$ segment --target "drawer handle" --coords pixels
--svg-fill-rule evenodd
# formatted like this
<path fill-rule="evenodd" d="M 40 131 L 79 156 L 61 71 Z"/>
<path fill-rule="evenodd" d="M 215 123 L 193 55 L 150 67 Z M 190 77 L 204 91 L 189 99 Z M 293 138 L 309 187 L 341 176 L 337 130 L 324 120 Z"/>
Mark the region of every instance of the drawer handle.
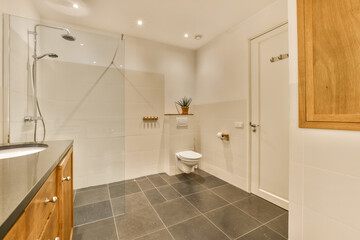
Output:
<path fill-rule="evenodd" d="M 66 181 L 70 181 L 71 179 L 71 177 L 69 175 L 68 177 L 64 177 L 62 178 L 62 182 Z"/>
<path fill-rule="evenodd" d="M 58 199 L 55 195 L 54 197 L 50 198 L 52 199 L 46 198 L 45 203 L 46 204 L 51 203 L 49 202 L 54 203 L 56 203 Z"/>

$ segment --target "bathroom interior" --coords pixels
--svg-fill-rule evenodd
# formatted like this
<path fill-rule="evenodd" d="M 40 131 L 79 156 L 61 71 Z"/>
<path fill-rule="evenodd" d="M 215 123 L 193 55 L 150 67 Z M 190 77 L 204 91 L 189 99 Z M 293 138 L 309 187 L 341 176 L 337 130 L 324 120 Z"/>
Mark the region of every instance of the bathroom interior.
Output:
<path fill-rule="evenodd" d="M 358 143 L 360 139 L 360 84 L 357 77 L 360 73 L 360 2 L 353 0 L 335 1 L 305 0 L 104 0 L 0 0 L 0 56 L 0 100 L 0 239 L 111 240 L 212 240 L 232 239 L 245 240 L 343 240 L 360 239 L 360 168 Z"/>

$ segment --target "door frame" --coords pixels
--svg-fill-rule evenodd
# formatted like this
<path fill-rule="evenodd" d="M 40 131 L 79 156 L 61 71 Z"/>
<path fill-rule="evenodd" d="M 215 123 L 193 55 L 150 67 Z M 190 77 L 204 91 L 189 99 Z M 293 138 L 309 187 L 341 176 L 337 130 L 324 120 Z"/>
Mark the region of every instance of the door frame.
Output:
<path fill-rule="evenodd" d="M 252 130 L 249 124 L 252 120 L 252 66 L 251 62 L 252 56 L 251 45 L 251 41 L 273 31 L 286 25 L 288 25 L 288 21 L 285 21 L 272 27 L 260 33 L 253 36 L 248 39 L 248 60 L 249 64 L 248 69 L 249 69 L 248 74 L 248 100 L 249 98 L 248 105 L 248 120 L 246 124 L 248 129 L 247 133 L 248 135 L 247 139 L 248 141 L 248 164 L 247 173 L 248 171 L 247 186 L 248 192 L 252 193 L 251 192 L 252 182 L 252 135 L 251 130 Z M 277 205 L 288 210 L 289 208 L 289 201 L 284 199 L 286 204 L 283 204 L 284 201 L 282 201 L 276 202 Z M 289 183 L 291 182 L 288 179 Z"/>

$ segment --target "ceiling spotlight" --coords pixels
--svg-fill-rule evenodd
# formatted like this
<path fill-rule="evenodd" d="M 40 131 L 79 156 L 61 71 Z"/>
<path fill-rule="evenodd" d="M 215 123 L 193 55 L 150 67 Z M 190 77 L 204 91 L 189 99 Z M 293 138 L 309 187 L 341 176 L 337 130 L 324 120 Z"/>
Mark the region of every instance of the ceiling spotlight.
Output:
<path fill-rule="evenodd" d="M 73 8 L 78 9 L 79 7 L 80 6 L 76 3 L 74 3 L 73 6 Z"/>
<path fill-rule="evenodd" d="M 94 61 L 93 60 L 93 64 L 96 64 L 98 62 Z"/>
<path fill-rule="evenodd" d="M 188 38 L 189 36 L 188 32 L 187 34 L 186 32 L 184 35 L 185 38 Z"/>
<path fill-rule="evenodd" d="M 195 40 L 201 40 L 203 36 L 200 34 L 196 34 L 198 35 L 195 35 L 194 39 L 195 37 Z"/>
<path fill-rule="evenodd" d="M 80 43 L 80 46 L 84 46 L 84 43 Z"/>
<path fill-rule="evenodd" d="M 143 21 L 141 19 L 137 21 L 137 23 L 140 27 L 141 26 L 143 25 Z"/>

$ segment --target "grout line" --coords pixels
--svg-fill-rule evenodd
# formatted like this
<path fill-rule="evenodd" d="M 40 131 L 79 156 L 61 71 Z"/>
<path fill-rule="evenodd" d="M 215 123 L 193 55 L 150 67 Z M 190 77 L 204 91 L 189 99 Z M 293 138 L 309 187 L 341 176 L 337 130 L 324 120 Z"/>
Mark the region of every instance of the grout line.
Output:
<path fill-rule="evenodd" d="M 169 225 L 167 228 L 170 228 L 177 225 L 185 222 L 196 218 L 201 216 L 202 215 L 199 211 L 200 214 L 197 215 L 181 221 L 174 224 Z"/>
<path fill-rule="evenodd" d="M 119 240 L 119 236 L 116 223 L 114 211 L 111 198 L 110 193 L 109 186 L 107 183 L 107 190 L 109 198 L 111 208 L 113 220 L 114 221 L 114 225 L 116 233 L 117 239 Z M 124 198 L 124 214 L 125 212 L 125 196 Z M 125 190 L 125 184 L 124 186 L 124 192 Z"/>
<path fill-rule="evenodd" d="M 204 214 L 199 211 L 201 215 L 200 216 L 202 215 L 204 217 L 214 226 L 227 237 L 229 238 L 227 239 L 233 239 L 229 236 L 217 226 Z M 197 209 L 191 202 L 184 197 L 183 198 L 195 208 Z M 223 205 L 222 207 L 224 207 Z"/>
<path fill-rule="evenodd" d="M 183 199 L 184 197 L 185 201 L 189 202 L 191 206 L 192 205 L 200 214 L 200 215 L 194 217 L 186 220 L 184 221 L 183 222 L 190 220 L 197 217 L 202 216 L 204 217 L 213 225 L 218 229 L 226 236 L 230 239 L 232 239 L 220 229 L 206 216 L 205 215 L 205 213 L 208 213 L 206 212 L 204 213 L 203 213 L 199 210 L 188 200 L 171 185 L 170 185 L 175 191 L 179 193 L 182 197 Z M 217 208 L 218 209 L 226 206 L 228 206 L 231 204 L 227 204 L 227 205 Z M 179 222 L 179 223 L 172 225 L 172 226 L 182 223 L 182 222 Z M 188 196 L 192 195 L 191 193 L 190 195 L 186 195 Z M 197 193 L 192 193 L 195 194 Z M 215 210 L 216 210 L 216 209 L 212 209 Z M 211 211 L 207 211 L 209 212 Z M 170 225 L 169 227 L 171 227 Z"/>
<path fill-rule="evenodd" d="M 164 222 L 163 221 L 160 216 L 157 212 L 156 210 L 147 197 L 143 191 L 142 191 L 145 196 L 146 199 L 152 208 L 153 210 L 156 214 L 162 223 L 165 228 L 168 232 L 172 238 L 174 240 L 175 240 L 175 239 L 171 233 L 168 229 Z M 158 191 L 155 185 L 154 186 L 157 191 Z M 151 182 L 150 179 L 149 181 Z"/>
<path fill-rule="evenodd" d="M 287 214 L 287 212 L 286 212 L 282 214 L 268 221 L 269 222 L 264 223 L 264 226 L 268 227 L 270 229 L 284 238 L 286 239 L 289 238 L 285 236 L 280 233 L 269 226 L 266 225 L 273 221 Z"/>
<path fill-rule="evenodd" d="M 146 236 L 159 232 L 165 230 L 167 230 L 166 227 L 162 229 L 161 229 L 151 232 L 145 234 L 137 237 L 132 240 L 134 240 L 139 239 Z"/>
<path fill-rule="evenodd" d="M 242 235 L 237 238 L 240 238 L 254 231 L 259 229 L 260 228 L 264 226 L 269 228 L 271 230 L 278 234 L 282 237 L 284 238 L 284 236 L 283 236 L 279 233 L 276 231 L 275 231 L 267 226 L 265 225 L 272 221 L 276 219 L 285 214 L 286 214 L 286 212 L 282 214 L 264 223 L 263 223 L 256 219 L 257 221 L 261 223 L 261 225 L 255 228 L 248 232 L 243 234 L 244 235 Z M 255 218 L 251 216 L 251 217 L 255 219 Z M 240 210 L 242 211 L 241 208 Z"/>
<path fill-rule="evenodd" d="M 108 217 L 101 219 L 96 220 L 82 224 L 74 226 L 74 228 L 80 227 L 90 224 L 98 222 L 112 218 L 113 218 L 113 216 L 109 216 L 111 217 Z"/>

